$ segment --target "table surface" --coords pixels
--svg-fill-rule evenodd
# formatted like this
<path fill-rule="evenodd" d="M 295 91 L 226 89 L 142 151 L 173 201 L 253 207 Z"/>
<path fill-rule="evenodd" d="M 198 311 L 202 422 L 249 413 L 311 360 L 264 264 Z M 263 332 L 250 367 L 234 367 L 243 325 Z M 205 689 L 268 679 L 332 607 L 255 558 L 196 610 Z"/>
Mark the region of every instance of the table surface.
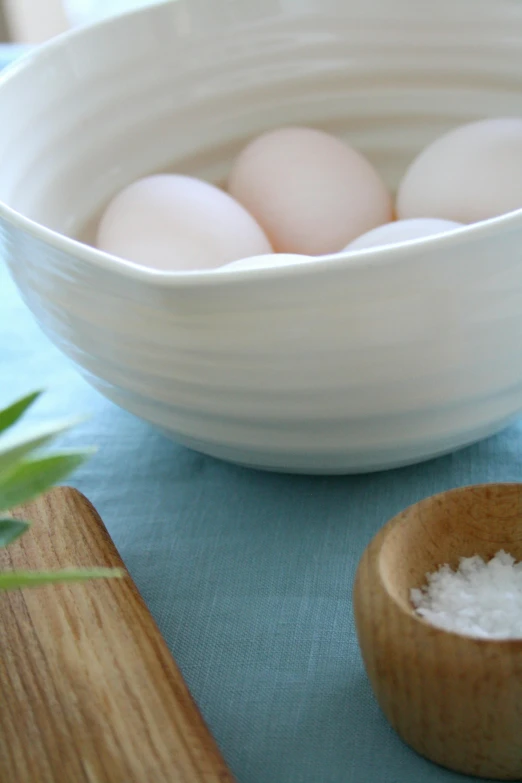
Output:
<path fill-rule="evenodd" d="M 97 445 L 100 451 L 71 480 L 98 508 L 121 554 L 153 614 L 231 768 L 239 783 L 455 783 L 467 779 L 432 765 L 404 746 L 379 712 L 364 672 L 355 636 L 351 600 L 354 573 L 363 549 L 381 526 L 403 508 L 425 496 L 460 485 L 492 481 L 522 481 L 522 431 L 519 423 L 494 438 L 450 456 L 406 469 L 355 477 L 301 477 L 262 473 L 236 467 L 196 454 L 171 442 L 145 424 L 115 407 L 86 385 L 68 361 L 45 339 L 22 302 L 0 261 L 0 406 L 37 387 L 48 390 L 32 415 L 35 421 L 82 413 L 90 418 L 66 438 L 64 445 Z M 6 61 L 6 51 L 0 46 L 0 64 Z"/>

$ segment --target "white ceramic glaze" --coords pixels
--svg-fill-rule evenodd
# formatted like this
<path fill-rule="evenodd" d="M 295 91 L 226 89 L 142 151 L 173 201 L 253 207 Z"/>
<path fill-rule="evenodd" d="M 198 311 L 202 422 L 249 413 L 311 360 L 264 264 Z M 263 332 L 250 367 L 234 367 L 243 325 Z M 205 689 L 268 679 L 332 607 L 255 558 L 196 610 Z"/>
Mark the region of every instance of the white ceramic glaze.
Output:
<path fill-rule="evenodd" d="M 522 212 L 420 242 L 279 268 L 184 274 L 159 273 L 132 266 L 67 238 L 78 234 L 117 189 L 144 174 L 169 168 L 221 182 L 241 145 L 258 131 L 288 123 L 307 123 L 344 136 L 369 156 L 391 186 L 395 186 L 409 161 L 427 143 L 452 126 L 481 117 L 522 114 L 522 6 L 518 0 L 438 0 L 437 4 L 393 0 L 178 0 L 84 29 L 52 42 L 0 76 L 0 218 L 4 254 L 23 296 L 45 332 L 103 394 L 193 448 L 233 461 L 269 469 L 314 472 L 356 472 L 402 465 L 455 449 L 497 431 L 522 410 Z"/>

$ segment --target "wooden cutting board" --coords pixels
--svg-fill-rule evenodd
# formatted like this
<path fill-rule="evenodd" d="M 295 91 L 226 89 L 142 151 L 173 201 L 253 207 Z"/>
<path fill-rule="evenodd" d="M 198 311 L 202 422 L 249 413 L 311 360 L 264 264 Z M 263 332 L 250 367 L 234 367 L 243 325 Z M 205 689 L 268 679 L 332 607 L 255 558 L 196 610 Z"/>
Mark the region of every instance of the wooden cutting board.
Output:
<path fill-rule="evenodd" d="M 147 608 L 129 576 L 124 578 L 36 588 L 0 593 L 0 781 L 16 783 L 232 783 L 232 778 Z M 0 569 L 50 569 L 99 566 L 125 568 L 97 512 L 81 494 L 71 488 L 58 488 L 13 513 L 34 523 L 30 531 L 7 549 L 0 550 Z"/>

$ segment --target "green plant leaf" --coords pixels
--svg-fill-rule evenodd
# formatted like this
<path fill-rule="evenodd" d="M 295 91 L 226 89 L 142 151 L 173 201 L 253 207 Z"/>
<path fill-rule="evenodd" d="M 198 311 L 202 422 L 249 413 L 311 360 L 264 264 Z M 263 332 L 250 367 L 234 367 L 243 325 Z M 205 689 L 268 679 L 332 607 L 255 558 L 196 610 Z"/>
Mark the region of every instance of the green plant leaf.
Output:
<path fill-rule="evenodd" d="M 22 571 L 0 572 L 0 590 L 9 590 L 13 589 L 63 583 L 79 582 L 94 579 L 121 578 L 125 577 L 125 573 L 122 569 L 98 568 L 91 569 L 67 569 L 51 572 L 32 572 Z"/>
<path fill-rule="evenodd" d="M 23 521 L 11 518 L 0 518 L 0 547 L 6 547 L 28 530 L 30 526 L 28 522 Z"/>
<path fill-rule="evenodd" d="M 10 427 L 17 422 L 40 395 L 41 391 L 36 391 L 24 397 L 0 411 L 0 432 L 2 432 Z"/>
<path fill-rule="evenodd" d="M 70 429 L 79 423 L 80 419 L 76 418 L 48 424 L 40 425 L 31 429 L 29 433 L 25 434 L 14 433 L 0 438 L 0 474 L 8 470 L 12 470 L 15 464 L 35 450 L 40 448 L 61 434 Z"/>
<path fill-rule="evenodd" d="M 12 470 L 0 474 L 0 511 L 5 511 L 33 499 L 63 479 L 85 461 L 95 450 L 86 449 L 84 450 L 71 450 L 58 452 L 51 455 L 35 458 L 28 458 L 17 463 Z"/>
<path fill-rule="evenodd" d="M 0 411 L 0 501 L 0 511 L 5 511 L 37 497 L 77 468 L 93 453 L 95 449 L 65 450 L 42 456 L 37 452 L 56 437 L 76 424 L 79 420 L 70 420 L 35 426 L 24 434 L 10 433 L 6 437 L 3 433 L 18 421 L 39 396 L 41 392 L 33 392 Z M 123 577 L 125 573 L 119 569 L 95 568 L 91 569 L 66 569 L 53 572 L 38 572 L 16 571 L 0 572 L 0 590 L 6 590 L 67 582 Z M 0 547 L 6 547 L 28 530 L 30 523 L 8 517 L 0 518 Z"/>

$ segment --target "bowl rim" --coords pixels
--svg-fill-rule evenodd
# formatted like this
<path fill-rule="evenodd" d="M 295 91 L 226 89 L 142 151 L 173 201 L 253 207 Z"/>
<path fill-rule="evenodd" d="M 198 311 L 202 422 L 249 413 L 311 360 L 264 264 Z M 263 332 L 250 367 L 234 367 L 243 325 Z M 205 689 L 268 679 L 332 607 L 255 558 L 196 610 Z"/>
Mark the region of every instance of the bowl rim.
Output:
<path fill-rule="evenodd" d="M 133 282 L 168 288 L 216 287 L 233 283 L 253 282 L 260 279 L 266 281 L 321 274 L 325 271 L 353 270 L 365 267 L 378 268 L 406 260 L 419 251 L 428 248 L 442 252 L 453 249 L 463 242 L 487 239 L 502 231 L 522 228 L 522 208 L 488 219 L 459 227 L 444 233 L 393 244 L 310 257 L 302 264 L 284 265 L 225 271 L 225 265 L 209 269 L 193 271 L 180 271 L 153 269 L 105 252 L 67 236 L 25 216 L 0 199 L 0 219 L 58 252 L 72 257 L 107 273 L 111 273 Z M 32 49 L 25 48 L 20 56 L 0 72 L 0 91 L 21 73 L 38 66 L 40 60 L 67 45 L 73 40 L 123 22 L 129 18 L 152 15 L 172 6 L 172 0 L 157 0 L 152 5 L 131 9 L 116 16 L 101 19 L 93 23 L 69 30 Z"/>
<path fill-rule="evenodd" d="M 518 651 L 522 651 L 522 637 L 509 638 L 490 638 L 471 636 L 434 625 L 420 615 L 416 613 L 413 607 L 407 609 L 387 587 L 388 581 L 384 575 L 382 562 L 384 545 L 393 525 L 400 520 L 402 516 L 417 506 L 429 500 L 433 500 L 443 496 L 460 494 L 466 492 L 490 487 L 515 488 L 522 489 L 522 482 L 512 481 L 497 481 L 457 486 L 422 498 L 406 507 L 387 522 L 376 535 L 368 548 L 379 538 L 379 548 L 376 559 L 376 566 L 381 588 L 384 592 L 387 598 L 402 615 L 410 619 L 412 623 L 422 626 L 437 635 L 451 636 L 463 643 L 471 643 L 480 646 L 510 646 Z"/>

